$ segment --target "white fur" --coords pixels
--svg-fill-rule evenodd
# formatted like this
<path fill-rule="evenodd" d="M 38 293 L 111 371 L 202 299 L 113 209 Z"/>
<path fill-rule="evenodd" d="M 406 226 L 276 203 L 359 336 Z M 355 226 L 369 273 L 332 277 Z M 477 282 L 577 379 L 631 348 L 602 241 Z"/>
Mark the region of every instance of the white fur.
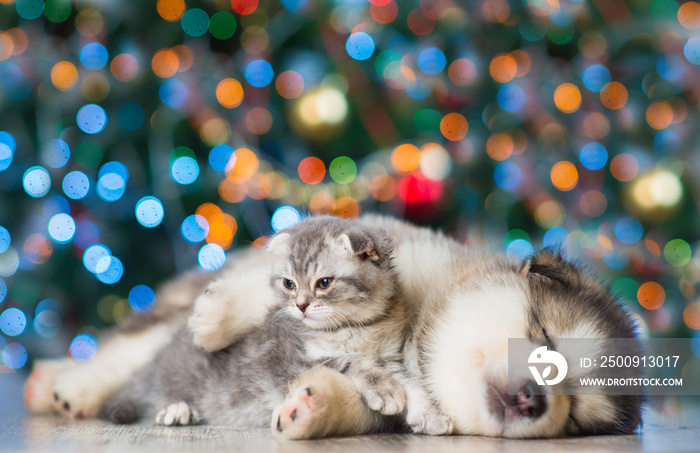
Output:
<path fill-rule="evenodd" d="M 184 401 L 179 401 L 181 402 L 173 403 L 158 412 L 155 419 L 156 424 L 167 426 L 183 426 L 200 423 L 200 415 L 196 410 L 192 408 Z"/>

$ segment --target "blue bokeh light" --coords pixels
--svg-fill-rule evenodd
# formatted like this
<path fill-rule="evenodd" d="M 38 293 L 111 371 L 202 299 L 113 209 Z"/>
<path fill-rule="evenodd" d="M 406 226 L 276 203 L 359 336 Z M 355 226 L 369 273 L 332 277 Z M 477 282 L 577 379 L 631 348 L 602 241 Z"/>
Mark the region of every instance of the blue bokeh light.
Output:
<path fill-rule="evenodd" d="M 623 243 L 629 245 L 637 243 L 642 238 L 643 232 L 643 227 L 640 221 L 633 217 L 624 217 L 617 222 L 615 228 L 615 234 L 618 240 Z"/>
<path fill-rule="evenodd" d="M 0 67 L 0 86 L 4 91 L 6 96 L 13 101 L 22 101 L 28 98 L 32 90 L 32 83 L 30 80 L 18 65 L 9 61 L 5 61 Z"/>
<path fill-rule="evenodd" d="M 127 167 L 122 162 L 114 161 L 106 163 L 101 167 L 97 177 L 102 177 L 109 173 L 113 173 L 118 174 L 122 178 L 125 183 L 129 180 L 129 172 Z"/>
<path fill-rule="evenodd" d="M 11 236 L 8 230 L 0 225 L 0 253 L 2 253 L 6 251 L 9 247 L 11 243 Z"/>
<path fill-rule="evenodd" d="M 62 187 L 63 191 L 69 198 L 77 200 L 85 197 L 89 191 L 90 183 L 86 174 L 80 171 L 72 171 L 65 176 L 63 180 Z"/>
<path fill-rule="evenodd" d="M 0 314 L 0 329 L 6 336 L 17 336 L 23 333 L 27 324 L 27 319 L 25 314 L 20 309 L 14 308 L 8 308 Z"/>
<path fill-rule="evenodd" d="M 441 73 L 444 69 L 446 65 L 446 57 L 441 49 L 434 47 L 430 47 L 421 51 L 418 57 L 417 63 L 420 70 L 427 75 L 436 75 Z"/>
<path fill-rule="evenodd" d="M 98 180 L 97 187 L 97 195 L 103 200 L 109 202 L 113 202 L 118 200 L 125 194 L 126 186 L 124 179 L 118 173 L 107 173 Z"/>
<path fill-rule="evenodd" d="M 589 170 L 595 171 L 604 168 L 608 159 L 608 153 L 606 148 L 601 144 L 594 141 L 583 146 L 579 154 L 579 159 L 582 165 Z"/>
<path fill-rule="evenodd" d="M 523 239 L 516 239 L 509 243 L 506 249 L 506 255 L 511 259 L 523 260 L 533 254 L 534 250 L 531 244 L 527 240 Z"/>
<path fill-rule="evenodd" d="M 570 242 L 569 233 L 565 228 L 561 227 L 553 227 L 548 230 L 545 234 L 543 240 L 543 247 L 550 247 L 555 248 L 563 247 L 565 248 L 568 244 Z"/>
<path fill-rule="evenodd" d="M 301 221 L 301 215 L 297 209 L 291 206 L 281 206 L 275 210 L 272 216 L 271 223 L 274 232 L 276 233 L 294 225 Z"/>
<path fill-rule="evenodd" d="M 103 263 L 108 260 L 108 264 L 105 270 L 96 274 L 97 278 L 102 282 L 106 284 L 113 284 L 117 282 L 121 279 L 124 269 L 121 260 L 113 256 L 107 258 L 102 258 L 98 264 L 98 270 L 103 267 Z"/>
<path fill-rule="evenodd" d="M 689 62 L 694 65 L 700 65 L 700 37 L 696 36 L 689 39 L 685 45 L 683 51 L 684 51 L 684 55 Z"/>
<path fill-rule="evenodd" d="M 82 107 L 81 107 L 77 114 L 76 119 L 78 127 L 84 132 L 90 134 L 96 134 L 102 132 L 105 128 L 107 124 L 107 114 L 103 108 L 95 104 L 88 104 Z"/>
<path fill-rule="evenodd" d="M 587 68 L 583 76 L 583 82 L 587 89 L 593 92 L 599 93 L 603 88 L 607 84 L 611 81 L 611 74 L 609 70 L 606 66 L 599 64 L 594 64 Z"/>
<path fill-rule="evenodd" d="M 61 213 L 53 216 L 50 220 L 48 226 L 48 230 L 49 234 L 54 241 L 60 244 L 64 244 L 70 242 L 74 237 L 76 229 L 76 225 L 74 220 L 69 214 Z"/>
<path fill-rule="evenodd" d="M 212 148 L 209 154 L 209 163 L 211 167 L 220 172 L 226 171 L 227 165 L 231 159 L 234 153 L 234 149 L 230 146 L 226 144 L 222 144 L 216 146 Z"/>
<path fill-rule="evenodd" d="M 405 89 L 406 93 L 414 100 L 422 100 L 427 99 L 430 95 L 432 91 L 426 80 L 419 80 L 412 83 L 407 83 Z"/>
<path fill-rule="evenodd" d="M 282 5 L 288 10 L 290 11 L 297 12 L 302 10 L 306 5 L 307 4 L 307 0 L 281 0 Z"/>
<path fill-rule="evenodd" d="M 350 57 L 356 60 L 361 61 L 370 58 L 375 48 L 375 44 L 373 38 L 368 34 L 364 32 L 351 33 L 346 42 L 346 50 Z"/>
<path fill-rule="evenodd" d="M 198 262 L 202 268 L 208 271 L 214 271 L 220 269 L 225 264 L 226 256 L 222 247 L 216 244 L 206 244 L 199 250 L 198 257 Z"/>
<path fill-rule="evenodd" d="M 691 341 L 691 349 L 696 356 L 700 358 L 700 332 L 697 332 L 692 336 Z"/>
<path fill-rule="evenodd" d="M 162 221 L 164 217 L 164 208 L 162 202 L 154 196 L 148 196 L 141 199 L 137 202 L 135 210 L 137 219 L 140 224 L 146 227 L 151 228 L 158 226 Z"/>
<path fill-rule="evenodd" d="M 23 180 L 23 186 L 28 195 L 37 198 L 45 196 L 49 191 L 51 187 L 51 179 L 47 170 L 40 166 L 35 166 L 30 168 L 24 173 Z"/>
<path fill-rule="evenodd" d="M 128 297 L 130 306 L 137 312 L 147 312 L 152 308 L 155 302 L 155 293 L 151 288 L 145 285 L 138 285 L 130 290 Z"/>
<path fill-rule="evenodd" d="M 42 209 L 42 213 L 45 218 L 50 218 L 57 214 L 61 213 L 70 214 L 71 209 L 70 204 L 65 198 L 59 195 L 54 195 L 46 200 L 43 204 Z"/>
<path fill-rule="evenodd" d="M 15 369 L 19 369 L 23 367 L 26 363 L 28 359 L 28 354 L 24 346 L 18 343 L 10 343 L 3 349 L 2 353 L 2 357 L 4 364 L 10 368 Z"/>
<path fill-rule="evenodd" d="M 4 143 L 0 143 L 0 173 L 8 168 L 9 168 L 12 163 L 14 154 L 10 147 Z"/>
<path fill-rule="evenodd" d="M 8 132 L 4 131 L 0 131 L 0 144 L 4 144 L 8 146 L 13 154 L 16 150 L 16 140 L 12 134 Z"/>
<path fill-rule="evenodd" d="M 174 180 L 178 183 L 184 185 L 192 184 L 197 178 L 199 174 L 199 167 L 197 161 L 191 157 L 187 156 L 183 156 L 175 160 L 171 166 L 171 174 Z"/>
<path fill-rule="evenodd" d="M 33 325 L 34 332 L 39 336 L 46 339 L 53 338 L 59 333 L 62 323 L 62 319 L 58 312 L 52 309 L 46 308 L 41 309 L 37 307 Z M 46 300 L 41 302 L 47 302 Z"/>
<path fill-rule="evenodd" d="M 130 102 L 122 105 L 117 112 L 117 122 L 122 129 L 129 131 L 136 131 L 143 125 L 145 118 L 145 113 L 142 107 L 138 104 Z"/>
<path fill-rule="evenodd" d="M 519 86 L 513 83 L 509 83 L 502 86 L 497 93 L 497 102 L 502 109 L 512 113 L 519 111 L 523 106 L 526 98 L 524 90 Z"/>
<path fill-rule="evenodd" d="M 162 102 L 169 107 L 176 108 L 182 105 L 187 98 L 188 94 L 187 86 L 181 81 L 176 79 L 169 79 L 162 83 L 159 89 L 159 96 Z"/>
<path fill-rule="evenodd" d="M 679 135 L 674 131 L 668 129 L 658 132 L 653 141 L 654 150 L 661 155 L 673 154 L 682 149 L 682 141 Z"/>
<path fill-rule="evenodd" d="M 604 263 L 609 267 L 613 269 L 620 269 L 627 265 L 629 258 L 627 255 L 616 249 L 603 254 L 602 258 Z"/>
<path fill-rule="evenodd" d="M 261 59 L 257 59 L 248 64 L 245 70 L 245 77 L 248 83 L 254 87 L 261 88 L 270 84 L 274 74 L 272 66 L 266 61 Z"/>
<path fill-rule="evenodd" d="M 181 234 L 185 240 L 191 243 L 198 243 L 204 240 L 209 232 L 209 225 L 207 220 L 199 215 L 196 214 L 188 216 L 182 223 L 181 228 Z"/>
<path fill-rule="evenodd" d="M 97 352 L 98 348 L 97 340 L 91 335 L 87 334 L 80 334 L 73 339 L 69 348 L 70 355 L 78 362 L 86 362 L 93 358 Z"/>
<path fill-rule="evenodd" d="M 16 8 L 17 12 L 22 18 L 27 20 L 31 20 L 39 18 L 42 14 L 44 10 L 44 0 L 18 0 L 16 4 Z"/>
<path fill-rule="evenodd" d="M 0 303 L 2 303 L 7 295 L 8 291 L 8 289 L 7 285 L 4 280 L 0 278 Z"/>
<path fill-rule="evenodd" d="M 65 141 L 58 139 L 53 139 L 48 141 L 42 149 L 42 159 L 50 168 L 60 168 L 66 165 L 69 159 L 71 154 L 69 146 Z"/>
<path fill-rule="evenodd" d="M 680 56 L 673 54 L 664 54 L 658 59 L 656 67 L 659 74 L 663 79 L 673 82 L 681 79 L 685 71 L 685 64 L 683 60 Z"/>
<path fill-rule="evenodd" d="M 108 60 L 108 50 L 100 43 L 93 42 L 85 45 L 82 49 L 79 57 L 82 64 L 86 69 L 93 70 L 100 70 L 105 66 Z"/>
<path fill-rule="evenodd" d="M 507 161 L 499 164 L 494 171 L 494 180 L 499 187 L 505 190 L 514 190 L 519 187 L 522 179 L 522 172 L 518 165 L 512 162 L 507 162 Z"/>
<path fill-rule="evenodd" d="M 111 253 L 110 249 L 106 246 L 101 244 L 96 244 L 91 246 L 86 249 L 83 255 L 83 263 L 87 270 L 93 273 L 98 273 L 98 264 L 105 258 L 111 258 Z"/>

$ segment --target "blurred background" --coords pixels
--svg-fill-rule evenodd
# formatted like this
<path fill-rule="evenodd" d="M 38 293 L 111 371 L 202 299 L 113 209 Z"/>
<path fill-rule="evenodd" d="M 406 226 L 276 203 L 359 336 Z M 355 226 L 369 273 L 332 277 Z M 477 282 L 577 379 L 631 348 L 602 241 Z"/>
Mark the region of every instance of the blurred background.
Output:
<path fill-rule="evenodd" d="M 96 353 L 100 332 L 132 311 L 147 311 L 154 302 L 154 288 L 171 275 L 198 266 L 211 271 L 224 265 L 227 250 L 257 241 L 313 212 L 353 218 L 364 212 L 386 213 L 441 229 L 469 243 L 483 243 L 517 258 L 558 243 L 605 278 L 638 320 L 643 336 L 693 337 L 694 352 L 700 356 L 700 257 L 699 185 L 700 3 L 668 0 L 230 0 L 84 0 L 0 0 L 0 373 L 26 373 L 34 358 L 69 355 L 84 362 Z M 667 411 L 691 411 L 685 399 L 667 399 Z"/>

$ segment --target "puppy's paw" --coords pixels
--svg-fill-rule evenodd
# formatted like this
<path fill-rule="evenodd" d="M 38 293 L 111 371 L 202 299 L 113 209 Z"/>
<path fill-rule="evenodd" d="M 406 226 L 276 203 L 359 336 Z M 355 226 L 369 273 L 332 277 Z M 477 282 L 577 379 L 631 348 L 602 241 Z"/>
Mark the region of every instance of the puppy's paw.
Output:
<path fill-rule="evenodd" d="M 55 412 L 56 408 L 53 395 L 53 388 L 57 375 L 77 365 L 74 361 L 67 359 L 62 359 L 58 360 L 45 360 L 35 361 L 32 372 L 27 379 L 24 389 L 24 398 L 27 409 L 32 413 L 38 414 Z"/>
<path fill-rule="evenodd" d="M 181 401 L 169 405 L 157 413 L 155 421 L 157 425 L 172 426 L 182 426 L 198 424 L 201 420 L 200 415 L 197 410 L 191 407 L 185 401 Z"/>
<path fill-rule="evenodd" d="M 423 412 L 417 411 L 409 411 L 405 419 L 415 434 L 437 435 L 448 435 L 452 433 L 453 429 L 453 424 L 449 417 L 434 409 L 431 409 Z"/>
<path fill-rule="evenodd" d="M 100 379 L 99 372 L 89 365 L 79 365 L 74 368 L 60 374 L 56 377 L 52 391 L 55 409 L 60 412 L 72 418 L 95 418 L 105 402 L 111 394 L 113 389 L 106 384 L 104 379 Z"/>
<path fill-rule="evenodd" d="M 325 424 L 328 420 L 326 413 L 327 407 L 324 402 L 325 398 L 309 385 L 305 385 L 293 391 L 288 398 L 273 411 L 271 422 L 271 429 L 273 436 L 283 439 L 299 440 L 319 437 L 319 433 L 324 432 Z M 320 386 L 318 392 L 322 391 Z"/>
<path fill-rule="evenodd" d="M 194 343 L 206 350 L 211 351 L 216 351 L 222 349 L 231 344 L 231 340 L 227 332 L 227 328 L 230 323 L 227 317 L 228 313 L 226 309 L 227 300 L 224 293 L 217 288 L 216 281 L 208 287 L 204 294 L 198 297 L 195 304 L 193 313 L 188 320 L 188 328 L 192 332 Z"/>
<path fill-rule="evenodd" d="M 361 394 L 369 408 L 384 415 L 394 415 L 403 411 L 406 405 L 406 395 L 402 385 L 390 375 L 383 373 L 375 373 L 369 372 L 365 377 L 366 384 L 360 386 Z"/>

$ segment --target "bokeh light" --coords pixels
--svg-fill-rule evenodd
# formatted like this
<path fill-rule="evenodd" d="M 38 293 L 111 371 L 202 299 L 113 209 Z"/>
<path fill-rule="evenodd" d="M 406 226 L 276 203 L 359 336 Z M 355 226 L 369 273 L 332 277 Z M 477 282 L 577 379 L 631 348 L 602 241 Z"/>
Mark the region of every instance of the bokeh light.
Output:
<path fill-rule="evenodd" d="M 53 216 L 50 220 L 48 226 L 48 233 L 54 241 L 60 244 L 64 244 L 70 242 L 74 237 L 76 230 L 76 225 L 74 219 L 68 214 L 64 213 L 60 213 Z"/>
<path fill-rule="evenodd" d="M 174 161 L 171 166 L 171 174 L 173 178 L 177 183 L 185 185 L 194 183 L 199 175 L 199 166 L 196 160 L 188 156 L 183 156 Z"/>
<path fill-rule="evenodd" d="M 104 45 L 96 42 L 86 44 L 81 50 L 80 55 L 80 62 L 85 68 L 94 71 L 100 70 L 105 67 L 108 61 L 108 52 Z M 77 78 L 77 72 L 76 74 L 76 80 Z"/>
<path fill-rule="evenodd" d="M 136 217 L 139 223 L 144 226 L 150 228 L 158 226 L 162 221 L 164 217 L 164 208 L 162 202 L 154 196 L 148 196 L 139 200 L 136 205 Z"/>
<path fill-rule="evenodd" d="M 47 195 L 51 187 L 51 179 L 49 174 L 43 167 L 35 166 L 30 168 L 24 173 L 23 180 L 24 189 L 30 196 L 38 198 Z"/>
<path fill-rule="evenodd" d="M 574 189 L 578 182 L 578 171 L 573 163 L 566 161 L 560 161 L 553 166 L 550 173 L 550 177 L 553 185 L 558 189 L 562 191 L 569 191 Z"/>
<path fill-rule="evenodd" d="M 158 0 L 156 6 L 157 11 L 160 16 L 165 20 L 173 22 L 181 19 L 186 9 L 186 6 L 184 0 Z"/>
<path fill-rule="evenodd" d="M 80 334 L 73 339 L 69 347 L 69 352 L 72 358 L 79 362 L 86 362 L 92 359 L 96 355 L 98 348 L 98 342 L 91 334 Z"/>
<path fill-rule="evenodd" d="M 446 139 L 453 141 L 461 140 L 466 136 L 468 129 L 468 123 L 465 117 L 458 113 L 449 113 L 443 117 L 440 123 L 440 131 Z"/>
<path fill-rule="evenodd" d="M 199 8 L 191 8 L 184 13 L 180 22 L 183 31 L 188 35 L 194 37 L 202 36 L 208 31 L 210 19 L 206 11 Z"/>
<path fill-rule="evenodd" d="M 146 285 L 137 285 L 130 290 L 128 297 L 129 304 L 135 312 L 147 312 L 152 308 L 156 300 L 156 297 L 154 291 Z"/>
<path fill-rule="evenodd" d="M 600 100 L 604 106 L 611 110 L 620 110 L 626 105 L 628 98 L 628 92 L 624 85 L 618 82 L 610 82 L 604 86 L 600 92 Z"/>
<path fill-rule="evenodd" d="M 189 216 L 182 222 L 181 229 L 181 234 L 185 240 L 191 243 L 198 243 L 205 240 L 209 233 L 209 223 L 205 217 L 195 214 Z"/>
<path fill-rule="evenodd" d="M 64 166 L 68 163 L 71 153 L 68 144 L 62 140 L 58 139 L 51 139 L 42 147 L 42 159 L 46 165 L 52 168 L 60 168 Z"/>
<path fill-rule="evenodd" d="M 254 87 L 259 88 L 265 87 L 271 83 L 274 73 L 272 66 L 267 61 L 260 59 L 251 62 L 246 66 L 245 73 L 245 78 L 248 83 Z"/>
<path fill-rule="evenodd" d="M 589 170 L 595 171 L 604 168 L 608 159 L 607 149 L 602 145 L 596 142 L 592 142 L 583 146 L 579 154 L 579 159 L 582 165 Z"/>
<path fill-rule="evenodd" d="M 198 262 L 202 268 L 208 271 L 214 271 L 220 269 L 225 264 L 226 256 L 222 247 L 216 244 L 205 244 L 200 250 L 198 254 Z"/>
<path fill-rule="evenodd" d="M 26 364 L 28 359 L 28 355 L 27 351 L 25 347 L 18 343 L 9 343 L 3 348 L 2 355 L 2 360 L 6 366 L 12 369 L 16 370 L 22 368 Z"/>
<path fill-rule="evenodd" d="M 307 184 L 317 184 L 323 181 L 326 171 L 323 161 L 315 157 L 307 157 L 300 162 L 298 168 L 298 174 L 300 179 Z"/>
<path fill-rule="evenodd" d="M 666 298 L 666 294 L 663 287 L 659 283 L 653 282 L 646 282 L 640 286 L 637 294 L 637 298 L 641 306 L 649 310 L 657 310 L 662 306 Z"/>
<path fill-rule="evenodd" d="M 371 36 L 364 32 L 358 32 L 350 35 L 346 42 L 346 51 L 353 59 L 361 61 L 366 60 L 371 56 L 375 48 L 375 43 Z"/>
<path fill-rule="evenodd" d="M 682 267 L 689 263 L 692 256 L 692 250 L 689 244 L 685 240 L 678 238 L 680 239 L 673 239 L 666 244 L 663 251 L 665 259 L 671 266 L 678 267 Z"/>
<path fill-rule="evenodd" d="M 271 220 L 271 226 L 274 232 L 276 233 L 292 226 L 301 221 L 301 215 L 298 210 L 290 206 L 282 206 L 277 208 L 273 214 Z"/>
<path fill-rule="evenodd" d="M 622 153 L 615 156 L 610 163 L 610 170 L 614 178 L 620 181 L 627 182 L 632 180 L 637 176 L 639 169 L 639 164 L 637 159 L 632 155 L 628 153 Z"/>
<path fill-rule="evenodd" d="M 68 91 L 73 89 L 76 85 L 78 81 L 78 72 L 75 66 L 71 63 L 67 61 L 62 61 L 55 64 L 51 71 L 51 81 L 56 88 L 62 91 Z"/>
<path fill-rule="evenodd" d="M 88 104 L 82 107 L 81 107 L 77 114 L 76 119 L 79 128 L 84 132 L 90 134 L 96 134 L 102 132 L 105 128 L 107 124 L 107 114 L 103 108 L 95 104 Z"/>
<path fill-rule="evenodd" d="M 283 97 L 287 99 L 294 99 L 298 97 L 303 93 L 304 87 L 304 79 L 298 72 L 292 71 L 285 71 L 280 73 L 275 82 L 275 87 L 278 93 Z"/>
<path fill-rule="evenodd" d="M 417 62 L 421 71 L 427 75 L 436 75 L 441 73 L 444 69 L 446 65 L 446 58 L 444 53 L 439 49 L 435 47 L 425 48 L 419 55 Z"/>
<path fill-rule="evenodd" d="M 27 324 L 27 319 L 25 314 L 18 308 L 9 308 L 0 313 L 0 329 L 5 335 L 14 337 L 23 333 Z"/>
<path fill-rule="evenodd" d="M 345 156 L 341 156 L 334 159 L 329 166 L 329 174 L 334 181 L 339 184 L 349 184 L 354 180 L 357 174 L 357 166 L 352 158 Z"/>
<path fill-rule="evenodd" d="M 564 83 L 559 85 L 554 92 L 554 101 L 557 108 L 565 113 L 572 113 L 578 110 L 582 101 L 582 96 L 578 87 L 571 83 Z"/>

